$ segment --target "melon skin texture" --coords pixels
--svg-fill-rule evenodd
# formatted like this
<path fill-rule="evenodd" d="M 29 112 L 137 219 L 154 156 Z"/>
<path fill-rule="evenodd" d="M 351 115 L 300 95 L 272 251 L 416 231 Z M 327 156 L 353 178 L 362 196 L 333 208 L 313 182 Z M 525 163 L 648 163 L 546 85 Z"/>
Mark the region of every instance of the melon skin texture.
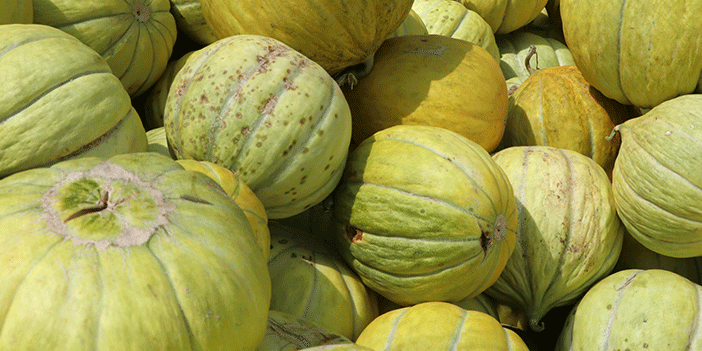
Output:
<path fill-rule="evenodd" d="M 566 65 L 535 70 L 515 91 L 509 98 L 509 107 L 505 132 L 498 148 L 507 148 L 511 146 L 550 146 L 575 151 L 593 159 L 610 175 L 620 146 L 620 138 L 607 139 L 615 126 L 632 117 L 634 113 L 630 108 L 604 96 L 587 82 L 575 65 Z"/>
<path fill-rule="evenodd" d="M 528 77 L 536 70 L 559 66 L 574 65 L 573 57 L 568 47 L 563 43 L 553 38 L 545 37 L 533 33 L 522 31 L 496 36 L 495 40 L 500 53 L 500 66 L 504 75 L 506 80 L 516 77 Z M 530 48 L 532 44 L 535 48 L 535 53 L 530 56 Z M 525 63 L 528 57 L 529 67 Z"/>
<path fill-rule="evenodd" d="M 169 62 L 164 72 L 147 93 L 144 105 L 144 114 L 142 120 L 146 129 L 149 130 L 164 126 L 164 119 L 165 107 L 170 87 L 176 75 L 185 64 L 188 58 L 194 51 L 186 53 L 177 60 Z"/>
<path fill-rule="evenodd" d="M 570 49 L 575 63 L 582 72 L 587 81 L 606 96 L 621 103 L 646 108 L 651 108 L 667 100 L 683 94 L 702 93 L 702 35 L 702 23 L 696 16 L 702 12 L 702 0 L 681 1 L 615 0 L 598 0 L 594 1 L 576 0 L 560 1 L 560 11 L 566 43 Z M 592 15 L 593 9 L 597 9 L 597 15 Z"/>
<path fill-rule="evenodd" d="M 252 227 L 256 241 L 264 254 L 266 261 L 269 257 L 270 253 L 270 234 L 268 226 L 268 219 L 264 206 L 249 187 L 228 169 L 213 163 L 206 161 L 184 160 L 177 160 L 177 162 L 187 170 L 197 171 L 204 174 L 215 181 L 225 192 L 230 197 L 235 201 L 244 212 Z"/>
<path fill-rule="evenodd" d="M 421 17 L 414 11 L 410 9 L 410 11 L 405 19 L 397 29 L 387 37 L 389 38 L 407 35 L 428 35 L 427 29 Z"/>
<path fill-rule="evenodd" d="M 33 23 L 33 5 L 32 0 L 4 0 L 4 3 L 0 7 L 0 25 L 5 24 L 11 24 L 15 23 L 22 24 L 28 24 Z"/>
<path fill-rule="evenodd" d="M 663 270 L 652 269 L 650 270 L 626 270 L 615 273 L 601 280 L 586 293 L 578 304 L 573 316 L 572 326 L 563 331 L 571 333 L 570 337 L 564 335 L 562 344 L 567 346 L 570 340 L 570 351 L 615 350 L 659 350 L 678 351 L 702 349 L 702 339 L 700 331 L 702 324 L 702 316 L 700 310 L 702 287 L 674 273 Z"/>
<path fill-rule="evenodd" d="M 177 36 L 177 29 L 173 15 L 169 12 L 171 4 L 169 0 L 112 0 L 90 1 L 60 0 L 33 0 L 34 8 L 34 22 L 54 27 L 74 36 L 100 54 L 107 62 L 115 75 L 119 78 L 127 92 L 133 97 L 140 95 L 150 88 L 165 70 Z"/>
<path fill-rule="evenodd" d="M 456 133 L 438 127 L 401 125 L 382 130 L 363 142 L 350 154 L 344 176 L 334 195 L 335 238 L 339 251 L 368 287 L 395 303 L 405 306 L 427 301 L 457 301 L 478 295 L 496 280 L 514 249 L 517 215 L 512 188 L 503 172 L 482 147 Z"/>
<path fill-rule="evenodd" d="M 514 189 L 519 214 L 516 249 L 496 282 L 486 290 L 486 294 L 507 305 L 517 307 L 525 313 L 531 329 L 540 331 L 545 328 L 539 322 L 552 308 L 572 303 L 582 296 L 588 288 L 611 272 L 621 252 L 624 228 L 617 215 L 609 178 L 602 168 L 591 159 L 574 151 L 543 146 L 507 148 L 493 155 L 495 162 L 504 170 Z"/>
<path fill-rule="evenodd" d="M 4 266 L 0 276 L 0 350 L 252 350 L 262 341 L 265 331 L 270 295 L 270 282 L 264 257 L 254 238 L 251 227 L 242 210 L 209 178 L 198 172 L 185 170 L 172 159 L 153 153 L 133 153 L 107 158 L 80 158 L 17 173 L 0 180 L 0 261 Z"/>
<path fill-rule="evenodd" d="M 455 305 L 444 302 L 432 301 L 387 312 L 377 318 L 365 329 L 355 343 L 376 350 L 398 351 L 431 350 L 483 350 L 506 351 L 528 351 L 527 347 L 518 335 L 504 327 L 494 318 L 482 312 L 465 310 Z"/>
<path fill-rule="evenodd" d="M 168 147 L 167 137 L 166 134 L 165 127 L 159 127 L 157 128 L 151 129 L 146 132 L 148 146 L 146 151 L 157 153 L 166 156 L 170 158 L 175 159 L 175 158 L 171 153 Z"/>
<path fill-rule="evenodd" d="M 189 37 L 198 43 L 204 45 L 208 45 L 214 42 L 218 39 L 211 27 L 207 23 L 202 11 L 201 0 L 170 0 L 171 5 L 170 12 L 173 14 L 177 27 Z"/>
<path fill-rule="evenodd" d="M 332 333 L 340 335 L 353 341 L 372 320 L 378 316 L 377 297 L 375 293 L 367 289 L 357 275 L 350 269 L 339 255 L 311 237 L 309 232 L 301 231 L 273 222 L 269 224 L 271 236 L 271 252 L 268 264 L 272 285 L 272 293 L 270 309 L 287 313 L 314 323 Z"/>
<path fill-rule="evenodd" d="M 339 87 L 330 75 L 318 65 L 301 54 L 275 39 L 252 35 L 240 35 L 222 39 L 192 54 L 174 79 L 167 98 L 164 119 L 169 146 L 178 159 L 192 159 L 211 162 L 230 169 L 251 188 L 264 205 L 269 218 L 284 218 L 298 214 L 320 202 L 332 192 L 341 177 L 348 151 L 351 135 L 351 116 L 349 107 Z"/>
<path fill-rule="evenodd" d="M 495 40 L 495 36 L 489 24 L 477 13 L 468 9 L 459 2 L 451 0 L 416 0 L 412 6 L 413 10 L 418 14 L 423 21 L 429 34 L 434 34 L 447 36 L 468 41 L 483 48 L 491 54 L 496 60 L 500 60 L 500 53 Z"/>
<path fill-rule="evenodd" d="M 141 120 L 133 107 L 129 96 L 104 59 L 93 50 L 69 34 L 48 26 L 36 24 L 12 24 L 0 26 L 0 76 L 3 82 L 3 98 L 0 102 L 0 177 L 31 168 L 45 166 L 74 157 L 102 156 L 107 157 L 123 153 L 147 151 L 147 139 Z"/>
<path fill-rule="evenodd" d="M 525 26 L 534 20 L 541 12 L 545 7 L 548 0 L 457 0 L 467 8 L 478 13 L 490 26 L 495 34 L 503 34 L 510 33 Z"/>
<path fill-rule="evenodd" d="M 251 1 L 209 0 L 201 0 L 202 9 L 205 19 L 219 39 L 242 34 L 258 35 L 273 38 L 291 47 L 317 63 L 333 76 L 345 68 L 361 63 L 375 52 L 384 40 L 399 27 L 411 10 L 412 0 L 353 0 L 331 1 L 322 0 L 302 1 L 291 0 L 266 3 Z"/>
<path fill-rule="evenodd" d="M 657 253 L 672 257 L 684 258 L 702 256 L 702 171 L 702 94 L 688 94 L 661 103 L 642 116 L 628 120 L 615 128 L 620 134 L 622 142 L 614 167 L 612 177 L 613 192 L 618 213 L 630 234 L 645 247 Z"/>
<path fill-rule="evenodd" d="M 353 141 L 358 144 L 378 131 L 397 125 L 428 125 L 452 130 L 477 143 L 490 153 L 495 149 L 503 136 L 508 107 L 507 89 L 505 80 L 497 61 L 483 48 L 467 41 L 437 34 L 394 37 L 386 40 L 374 55 L 372 68 L 367 75 L 360 77 L 356 85 L 343 87 L 344 95 L 350 107 L 353 118 Z"/>

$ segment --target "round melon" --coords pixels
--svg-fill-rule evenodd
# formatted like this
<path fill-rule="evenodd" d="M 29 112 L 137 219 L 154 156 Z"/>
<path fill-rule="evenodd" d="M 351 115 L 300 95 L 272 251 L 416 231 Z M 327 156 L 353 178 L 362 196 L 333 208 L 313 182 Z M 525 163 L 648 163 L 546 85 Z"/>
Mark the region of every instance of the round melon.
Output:
<path fill-rule="evenodd" d="M 481 17 L 485 19 L 496 34 L 503 34 L 512 32 L 523 27 L 533 21 L 541 12 L 545 7 L 548 0 L 457 0 L 467 8 L 478 13 Z"/>
<path fill-rule="evenodd" d="M 458 134 L 439 127 L 400 125 L 383 130 L 370 137 L 351 152 L 343 178 L 334 196 L 335 236 L 339 250 L 366 285 L 386 298 L 403 306 L 429 301 L 447 301 L 454 302 L 479 295 L 496 280 L 514 249 L 517 215 L 512 188 L 505 174 L 481 146 Z"/>
<path fill-rule="evenodd" d="M 488 51 L 498 61 L 500 57 L 499 50 L 495 41 L 495 36 L 489 24 L 477 13 L 468 9 L 459 2 L 452 0 L 417 0 L 412 4 L 412 9 L 417 13 L 424 23 L 427 28 L 428 34 L 434 34 L 447 36 L 468 41 L 481 47 Z"/>
<path fill-rule="evenodd" d="M 213 163 L 206 161 L 184 160 L 176 160 L 180 165 L 187 170 L 191 170 L 200 172 L 212 179 L 221 186 L 227 195 L 231 197 L 244 212 L 251 225 L 256 241 L 263 252 L 266 260 L 270 257 L 270 234 L 268 226 L 268 221 L 264 206 L 248 186 L 228 169 Z"/>
<path fill-rule="evenodd" d="M 107 159 L 91 157 L 64 161 L 47 168 L 40 168 L 19 172 L 0 180 L 0 262 L 4 263 L 0 277 L 0 350 L 162 350 L 166 351 L 202 349 L 207 350 L 253 350 L 262 342 L 265 332 L 271 290 L 266 261 L 256 242 L 245 214 L 223 190 L 202 173 L 185 170 L 175 161 L 159 154 L 145 152 L 113 156 Z"/>
<path fill-rule="evenodd" d="M 589 287 L 612 271 L 621 251 L 624 228 L 617 215 L 609 178 L 602 168 L 591 159 L 573 151 L 543 146 L 507 148 L 493 155 L 494 160 L 504 171 L 513 187 L 519 212 L 516 249 L 497 281 L 486 290 L 487 294 L 504 304 L 516 307 L 525 312 L 530 328 L 539 332 L 545 328 L 539 322 L 552 308 L 572 303 L 582 296 Z"/>
<path fill-rule="evenodd" d="M 588 82 L 607 97 L 620 102 L 644 108 L 651 108 L 666 100 L 688 93 L 702 93 L 702 35 L 702 22 L 694 14 L 702 13 L 702 0 L 679 1 L 617 0 L 596 0 L 592 1 L 566 0 L 560 2 L 560 11 L 566 43 L 571 51 L 574 61 Z M 597 8 L 595 16 L 592 10 Z"/>
<path fill-rule="evenodd" d="M 218 39 L 211 27 L 207 23 L 202 11 L 201 0 L 169 0 L 171 4 L 170 12 L 173 14 L 177 27 L 186 35 L 196 42 L 202 45 L 209 45 Z"/>
<path fill-rule="evenodd" d="M 496 44 L 500 53 L 500 66 L 505 77 L 508 80 L 515 77 L 529 77 L 535 70 L 552 67 L 572 65 L 574 64 L 573 58 L 568 47 L 558 40 L 523 31 L 496 36 Z"/>
<path fill-rule="evenodd" d="M 170 10 L 170 0 L 110 0 L 92 1 L 70 0 L 33 0 L 35 23 L 52 26 L 74 36 L 101 55 L 106 60 L 113 72 L 120 80 L 130 96 L 140 95 L 153 85 L 165 70 L 175 42 L 177 33 L 176 24 Z"/>
<path fill-rule="evenodd" d="M 648 249 L 663 255 L 680 258 L 702 256 L 702 171 L 702 94 L 690 94 L 675 98 L 660 104 L 642 116 L 631 119 L 616 127 L 621 136 L 622 143 L 614 167 L 612 181 L 615 201 L 619 215 L 631 235 Z"/>
<path fill-rule="evenodd" d="M 508 105 L 506 82 L 497 61 L 482 47 L 463 40 L 435 34 L 396 37 L 386 40 L 375 54 L 372 69 L 367 75 L 360 77 L 356 85 L 343 87 L 344 95 L 350 107 L 353 118 L 353 141 L 358 144 L 378 131 L 397 125 L 428 125 L 452 130 L 478 143 L 489 152 L 495 149 L 503 135 Z"/>
<path fill-rule="evenodd" d="M 575 151 L 591 158 L 611 174 L 620 145 L 620 138 L 609 139 L 608 137 L 616 125 L 634 116 L 633 112 L 629 107 L 607 98 L 589 85 L 575 65 L 553 67 L 537 70 L 523 82 L 510 98 L 507 121 L 504 134 L 500 144 L 500 149 L 512 146 L 550 146 Z"/>
<path fill-rule="evenodd" d="M 78 157 L 113 155 L 147 150 L 147 138 L 139 116 L 133 107 L 129 96 L 104 59 L 93 50 L 69 34 L 48 26 L 36 24 L 10 24 L 0 26 L 0 76 L 3 82 L 3 97 L 0 101 L 0 178 L 30 168 L 47 166 L 60 161 Z"/>
<path fill-rule="evenodd" d="M 222 39 L 192 54 L 175 77 L 167 97 L 164 118 L 169 146 L 178 159 L 192 159 L 212 162 L 231 170 L 251 188 L 264 205 L 269 218 L 284 218 L 298 214 L 320 202 L 330 194 L 340 179 L 348 152 L 351 135 L 351 116 L 349 107 L 340 88 L 329 74 L 317 64 L 295 50 L 275 39 L 252 35 L 240 35 Z"/>
<path fill-rule="evenodd" d="M 280 311 L 312 322 L 333 333 L 355 340 L 361 332 L 378 314 L 377 296 L 367 289 L 356 274 L 351 270 L 337 253 L 318 242 L 307 232 L 301 231 L 272 222 L 270 223 L 271 251 L 268 263 L 272 284 L 272 293 L 270 309 Z"/>
<path fill-rule="evenodd" d="M 498 313 L 498 308 L 493 299 L 484 293 L 482 293 L 474 297 L 464 299 L 453 303 L 454 304 L 464 309 L 479 311 L 487 314 L 499 320 L 501 319 Z M 389 300 L 381 296 L 379 298 L 379 310 L 380 314 L 404 307 Z"/>
<path fill-rule="evenodd" d="M 563 331 L 572 333 L 571 337 L 564 337 L 563 345 L 571 341 L 569 350 L 575 351 L 636 350 L 656 350 L 677 351 L 698 350 L 702 349 L 702 337 L 699 331 L 702 320 L 700 310 L 702 287 L 674 273 L 664 270 L 650 269 L 652 270 L 626 270 L 615 273 L 601 280 L 587 292 L 577 306 L 573 316 L 572 327 Z"/>
<path fill-rule="evenodd" d="M 384 40 L 399 27 L 411 10 L 412 0 L 351 0 L 337 1 L 315 0 L 311 1 L 289 0 L 263 4 L 253 1 L 201 0 L 202 9 L 205 19 L 219 39 L 231 36 L 246 34 L 269 37 L 280 41 L 314 61 L 333 75 L 348 67 L 361 63 L 375 52 Z"/>
<path fill-rule="evenodd" d="M 0 25 L 5 24 L 28 24 L 33 23 L 33 5 L 32 0 L 4 0 L 3 4 L 0 7 Z"/>
<path fill-rule="evenodd" d="M 466 310 L 455 305 L 443 302 L 425 302 L 410 307 L 406 307 L 391 311 L 377 317 L 360 335 L 356 343 L 374 350 L 401 351 L 426 350 L 463 350 L 528 351 L 527 346 L 521 338 L 509 329 L 504 327 L 494 318 L 482 312 Z"/>

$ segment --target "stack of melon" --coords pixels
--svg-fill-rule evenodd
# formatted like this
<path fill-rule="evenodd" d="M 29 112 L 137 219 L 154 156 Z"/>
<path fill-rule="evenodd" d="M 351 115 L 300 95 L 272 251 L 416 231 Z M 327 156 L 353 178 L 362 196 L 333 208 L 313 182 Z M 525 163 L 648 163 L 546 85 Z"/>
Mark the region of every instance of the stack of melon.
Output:
<path fill-rule="evenodd" d="M 490 1 L 460 0 L 289 1 L 265 4 L 228 0 L 8 0 L 0 6 L 0 172 L 0 313 L 0 350 L 625 350 L 696 350 L 702 348 L 700 302 L 702 283 L 702 56 L 702 0 L 680 2 L 545 0 Z"/>

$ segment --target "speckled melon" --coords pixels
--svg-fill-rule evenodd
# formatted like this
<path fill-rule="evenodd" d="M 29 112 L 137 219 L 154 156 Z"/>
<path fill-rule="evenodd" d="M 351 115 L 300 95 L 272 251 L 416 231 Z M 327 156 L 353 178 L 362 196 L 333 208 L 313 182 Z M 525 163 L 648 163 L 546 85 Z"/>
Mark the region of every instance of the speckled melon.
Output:
<path fill-rule="evenodd" d="M 0 279 L 0 350 L 52 350 L 56 351 L 135 350 L 190 351 L 197 350 L 254 350 L 264 338 L 270 297 L 270 280 L 264 256 L 257 244 L 245 214 L 223 190 L 202 173 L 185 170 L 175 161 L 159 154 L 144 152 L 101 158 L 87 157 L 60 162 L 48 168 L 38 168 L 16 173 L 0 181 Z"/>
<path fill-rule="evenodd" d="M 93 50 L 69 34 L 48 26 L 36 24 L 9 24 L 0 26 L 0 77 L 3 93 L 0 103 L 0 178 L 19 171 L 48 165 L 70 158 L 92 156 L 110 156 L 122 153 L 147 151 L 147 140 L 141 120 L 133 107 L 129 96 L 104 59 Z"/>
<path fill-rule="evenodd" d="M 34 22 L 55 27 L 77 38 L 100 54 L 107 61 L 113 72 L 120 80 L 130 96 L 137 96 L 146 91 L 163 73 L 173 49 L 177 34 L 176 24 L 170 10 L 170 0 L 105 0 L 95 1 L 73 0 L 33 0 L 34 8 Z"/>
<path fill-rule="evenodd" d="M 212 162 L 230 169 L 253 190 L 264 205 L 269 218 L 282 218 L 295 215 L 320 202 L 330 194 L 340 179 L 348 152 L 351 134 L 351 116 L 349 107 L 338 85 L 328 73 L 313 61 L 275 39 L 252 35 L 240 35 L 222 39 L 192 54 L 175 78 L 167 98 L 164 118 L 169 145 L 178 159 L 192 159 Z"/>
<path fill-rule="evenodd" d="M 525 313 L 531 329 L 541 331 L 546 327 L 539 322 L 552 308 L 573 303 L 585 293 L 589 287 L 612 271 L 621 251 L 624 227 L 617 215 L 609 177 L 601 167 L 591 159 L 574 151 L 542 146 L 510 147 L 494 154 L 493 159 L 503 169 L 513 186 L 519 212 L 516 249 L 496 282 L 486 290 L 487 294 L 504 304 L 517 307 Z"/>

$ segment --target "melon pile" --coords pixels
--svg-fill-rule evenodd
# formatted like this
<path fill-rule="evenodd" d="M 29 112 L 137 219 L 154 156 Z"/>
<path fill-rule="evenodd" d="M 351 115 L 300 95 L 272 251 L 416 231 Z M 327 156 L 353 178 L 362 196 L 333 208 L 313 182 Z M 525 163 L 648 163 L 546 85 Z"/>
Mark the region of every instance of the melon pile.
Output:
<path fill-rule="evenodd" d="M 635 0 L 371 0 L 254 2 L 225 0 L 8 0 L 0 4 L 0 263 L 0 350 L 226 350 L 259 351 L 306 350 L 556 350 L 702 350 L 702 77 L 702 0 L 674 2 Z"/>

